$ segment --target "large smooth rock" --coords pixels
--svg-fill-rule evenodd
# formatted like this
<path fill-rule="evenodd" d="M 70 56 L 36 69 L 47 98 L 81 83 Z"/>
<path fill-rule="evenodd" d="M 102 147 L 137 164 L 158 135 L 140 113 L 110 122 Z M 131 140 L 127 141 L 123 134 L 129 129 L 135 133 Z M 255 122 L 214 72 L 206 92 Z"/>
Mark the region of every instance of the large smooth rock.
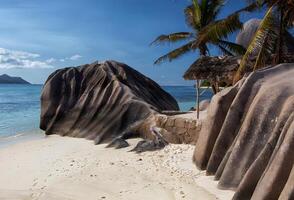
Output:
<path fill-rule="evenodd" d="M 63 136 L 82 137 L 93 140 L 97 143 L 106 142 L 124 133 L 138 130 L 138 126 L 148 118 L 154 114 L 163 110 L 179 110 L 178 104 L 174 98 L 153 81 L 125 64 L 113 61 L 108 61 L 101 63 L 97 62 L 77 67 L 64 68 L 56 71 L 50 75 L 43 88 L 41 99 L 41 115 L 40 128 L 44 130 L 46 134 L 58 134 Z M 141 133 L 137 133 L 143 137 L 149 137 Z M 151 126 L 146 127 L 148 130 Z"/>
<path fill-rule="evenodd" d="M 238 84 L 221 92 L 214 96 L 208 109 L 208 116 L 200 133 L 196 146 L 194 156 L 194 160 L 197 166 L 202 169 L 206 169 L 208 175 L 215 175 L 216 180 L 219 180 L 219 187 L 225 189 L 230 189 L 237 190 L 233 199 L 256 199 L 260 200 L 273 199 L 292 199 L 294 194 L 293 190 L 294 144 L 294 64 L 281 64 L 274 67 L 260 70 L 252 73 L 246 78 L 242 79 Z"/>
<path fill-rule="evenodd" d="M 203 111 L 207 109 L 209 107 L 210 101 L 211 100 L 202 100 L 199 104 L 199 111 Z"/>

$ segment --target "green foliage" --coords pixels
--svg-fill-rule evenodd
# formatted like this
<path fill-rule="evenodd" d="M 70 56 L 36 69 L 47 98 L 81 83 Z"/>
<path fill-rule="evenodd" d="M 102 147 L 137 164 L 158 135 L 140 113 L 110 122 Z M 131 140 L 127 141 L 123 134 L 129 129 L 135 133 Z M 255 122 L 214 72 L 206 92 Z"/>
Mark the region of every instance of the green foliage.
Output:
<path fill-rule="evenodd" d="M 219 48 L 223 51 L 228 51 L 226 52 L 228 53 L 224 52 L 224 54 L 229 55 L 233 55 L 232 51 L 233 52 L 235 52 L 235 54 L 240 55 L 244 55 L 246 51 L 246 49 L 242 46 L 232 42 L 222 40 L 218 40 L 217 44 L 215 45 L 219 45 Z"/>
<path fill-rule="evenodd" d="M 246 52 L 241 61 L 239 70 L 242 72 L 245 70 L 246 64 L 247 63 L 250 56 L 251 55 L 259 49 L 258 58 L 255 66 L 256 69 L 258 65 L 260 66 L 265 64 L 265 57 L 270 55 L 273 52 L 274 48 L 273 40 L 275 40 L 274 35 L 275 37 L 274 31 L 275 27 L 273 11 L 273 7 L 271 7 L 267 12 L 265 16 L 261 22 L 259 27 L 254 36 L 249 46 L 248 47 Z"/>
<path fill-rule="evenodd" d="M 192 37 L 193 35 L 193 33 L 185 32 L 177 32 L 179 33 L 174 33 L 166 35 L 161 35 L 154 40 L 151 44 L 151 45 L 165 42 L 177 42 L 182 40 L 186 40 Z"/>
<path fill-rule="evenodd" d="M 207 80 L 203 80 L 201 83 L 201 87 L 210 87 L 211 85 L 209 81 Z"/>
<path fill-rule="evenodd" d="M 293 27 L 294 19 L 294 0 L 256 0 L 256 2 L 260 7 L 265 6 L 269 7 L 255 34 L 242 59 L 238 70 L 235 77 L 235 82 L 241 79 L 242 76 L 246 70 L 249 70 L 247 64 L 249 59 L 252 55 L 257 53 L 256 60 L 252 70 L 255 70 L 259 68 L 263 67 L 268 63 L 268 59 L 275 55 L 275 59 L 271 62 L 274 64 L 281 62 L 281 57 L 283 53 L 284 45 L 283 40 L 283 36 L 287 28 Z"/>
<path fill-rule="evenodd" d="M 197 39 L 197 43 L 201 44 L 202 43 L 210 43 L 208 42 L 216 43 L 222 38 L 227 39 L 228 35 L 242 28 L 242 24 L 239 19 L 239 15 L 233 15 L 221 20 L 215 21 L 207 25 L 200 30 L 199 30 Z"/>
<path fill-rule="evenodd" d="M 155 64 L 158 64 L 166 60 L 171 61 L 185 54 L 185 53 L 199 49 L 201 55 L 206 55 L 210 52 L 207 47 L 208 44 L 214 45 L 220 49 L 224 54 L 229 55 L 242 55 L 246 52 L 243 47 L 235 43 L 226 41 L 228 35 L 242 28 L 242 24 L 239 18 L 239 13 L 245 11 L 251 11 L 257 7 L 255 3 L 251 4 L 245 8 L 241 9 L 237 11 L 231 15 L 223 19 L 217 20 L 218 15 L 225 4 L 225 0 L 192 0 L 192 4 L 186 7 L 184 11 L 185 18 L 187 25 L 192 29 L 191 33 L 185 32 L 174 33 L 166 35 L 162 35 L 155 39 L 155 41 L 151 44 L 155 44 L 167 42 L 172 42 L 170 43 L 186 40 L 188 41 L 188 43 L 162 56 L 155 61 Z"/>
<path fill-rule="evenodd" d="M 158 58 L 155 62 L 155 64 L 159 64 L 161 62 L 165 60 L 169 60 L 170 61 L 179 57 L 190 51 L 190 50 L 194 48 L 195 49 L 193 46 L 194 41 L 192 41 L 188 43 L 168 53 Z"/>

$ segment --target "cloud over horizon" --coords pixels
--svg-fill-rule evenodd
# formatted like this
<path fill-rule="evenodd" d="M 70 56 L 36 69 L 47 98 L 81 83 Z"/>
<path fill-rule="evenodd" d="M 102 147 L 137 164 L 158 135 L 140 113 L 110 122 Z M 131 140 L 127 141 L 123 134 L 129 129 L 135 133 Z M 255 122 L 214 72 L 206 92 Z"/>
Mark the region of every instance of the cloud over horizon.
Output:
<path fill-rule="evenodd" d="M 83 57 L 79 54 L 75 54 L 69 57 L 58 59 L 54 58 L 50 58 L 46 60 L 41 60 L 40 58 L 40 54 L 33 53 L 22 51 L 13 50 L 2 48 L 0 46 L 0 69 L 36 69 L 55 68 L 52 63 L 70 61 L 74 61 L 78 60 Z"/>
<path fill-rule="evenodd" d="M 76 54 L 70 57 L 63 58 L 59 59 L 60 62 L 71 61 L 75 61 L 80 59 L 81 57 L 82 59 L 82 56 L 78 54 Z"/>
<path fill-rule="evenodd" d="M 76 54 L 72 56 L 68 59 L 73 60 L 78 60 L 78 59 L 82 58 L 82 56 L 78 54 Z"/>
<path fill-rule="evenodd" d="M 22 51 L 11 50 L 3 48 L 0 48 L 0 69 L 10 69 L 17 68 L 21 69 L 32 68 L 53 68 L 55 67 L 51 65 L 49 61 L 53 61 L 51 60 L 43 61 L 39 60 L 40 56 L 39 54 L 38 54 Z"/>

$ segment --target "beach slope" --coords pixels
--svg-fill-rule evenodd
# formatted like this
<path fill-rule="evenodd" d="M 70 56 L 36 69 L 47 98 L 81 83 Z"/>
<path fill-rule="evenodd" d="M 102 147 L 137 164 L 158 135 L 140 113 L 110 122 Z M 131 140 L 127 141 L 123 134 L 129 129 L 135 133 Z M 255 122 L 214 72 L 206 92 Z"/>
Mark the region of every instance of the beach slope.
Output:
<path fill-rule="evenodd" d="M 78 199 L 145 199 L 204 199 L 230 199 L 234 193 L 230 191 L 221 191 L 216 188 L 216 182 L 212 180 L 212 177 L 205 177 L 204 173 L 196 169 L 191 160 L 194 147 L 191 145 L 170 145 L 159 151 L 147 152 L 140 154 L 129 152 L 139 140 L 135 139 L 129 140 L 131 146 L 127 148 L 117 150 L 109 148 L 105 148 L 105 145 L 94 145 L 90 140 L 56 136 L 48 136 L 45 138 L 23 142 L 0 149 L 0 170 L 1 174 L 0 185 L 0 199 L 52 199 L 54 200 L 69 199 L 73 200 Z"/>

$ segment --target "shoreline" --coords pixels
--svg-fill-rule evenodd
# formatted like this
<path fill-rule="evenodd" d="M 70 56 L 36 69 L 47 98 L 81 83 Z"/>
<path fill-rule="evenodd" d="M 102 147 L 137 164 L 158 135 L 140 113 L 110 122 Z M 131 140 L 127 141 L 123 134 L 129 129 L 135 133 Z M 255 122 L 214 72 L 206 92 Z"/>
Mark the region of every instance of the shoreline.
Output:
<path fill-rule="evenodd" d="M 37 130 L 32 130 L 34 131 L 20 133 L 13 135 L 2 137 L 0 137 L 0 150 L 3 148 L 9 148 L 10 146 L 25 142 L 33 141 L 36 140 L 46 138 L 46 136 L 42 130 L 40 129 L 35 129 Z"/>
<path fill-rule="evenodd" d="M 197 170 L 191 159 L 195 146 L 182 144 L 178 145 L 170 144 L 162 150 L 138 154 L 128 151 L 133 148 L 140 139 L 134 139 L 128 140 L 131 146 L 124 149 L 119 149 L 105 148 L 105 144 L 99 145 L 94 145 L 92 141 L 78 138 L 74 138 L 55 136 L 49 136 L 29 141 L 23 141 L 0 149 L 0 168 L 1 172 L 0 189 L 0 199 L 10 198 L 17 199 L 66 199 L 154 199 L 154 196 L 160 195 L 161 199 L 227 199 L 232 197 L 233 191 L 224 191 L 217 189 L 216 182 L 210 177 L 205 176 L 204 172 Z"/>

